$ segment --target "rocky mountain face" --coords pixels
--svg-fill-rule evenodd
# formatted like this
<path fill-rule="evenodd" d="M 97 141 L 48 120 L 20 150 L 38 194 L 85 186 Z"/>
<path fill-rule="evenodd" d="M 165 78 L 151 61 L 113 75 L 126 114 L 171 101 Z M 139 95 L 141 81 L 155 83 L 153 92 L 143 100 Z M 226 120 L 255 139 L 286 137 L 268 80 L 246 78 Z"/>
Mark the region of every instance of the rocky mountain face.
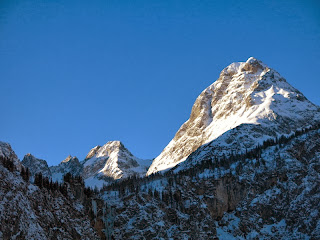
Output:
<path fill-rule="evenodd" d="M 103 182 L 103 179 L 110 178 L 113 180 L 122 178 L 126 178 L 130 176 L 137 175 L 144 176 L 150 163 L 148 160 L 142 160 L 132 155 L 132 153 L 119 141 L 111 141 L 102 146 L 103 147 L 97 146 L 90 150 L 86 158 L 82 163 L 83 167 L 83 171 L 82 175 L 86 181 L 87 185 L 98 185 L 97 181 Z"/>
<path fill-rule="evenodd" d="M 233 63 L 222 71 L 218 80 L 204 90 L 196 100 L 193 106 L 190 117 L 180 128 L 173 139 L 163 151 L 153 162 L 148 171 L 147 175 L 171 168 L 184 161 L 188 158 L 188 163 L 182 166 L 187 167 L 207 157 L 206 155 L 216 155 L 229 154 L 233 152 L 243 152 L 256 146 L 267 139 L 294 132 L 296 130 L 313 124 L 320 120 L 320 108 L 309 101 L 298 90 L 294 88 L 277 72 L 251 56 L 246 62 Z"/>
<path fill-rule="evenodd" d="M 71 182 L 63 185 L 66 191 L 64 195 L 60 191 L 37 186 L 22 178 L 19 168 L 10 168 L 6 167 L 5 161 L 16 161 L 16 157 L 9 144 L 1 144 L 0 151 L 5 154 L 0 156 L 0 239 L 96 239 L 100 239 L 96 229 L 93 228 L 94 224 L 88 216 L 88 211 L 92 211 L 91 200 L 86 198 L 83 193 L 84 189 L 84 185 L 80 183 L 73 187 Z M 30 154 L 25 161 L 32 160 L 32 156 Z"/>
<path fill-rule="evenodd" d="M 42 173 L 43 176 L 51 178 L 52 175 L 47 163 L 45 160 L 39 159 L 33 156 L 33 155 L 29 153 L 25 155 L 22 161 L 22 164 L 26 167 L 28 167 L 31 174 L 33 176 L 38 173 Z"/>
<path fill-rule="evenodd" d="M 69 172 L 73 174 L 74 175 L 81 176 L 82 174 L 82 166 L 79 161 L 77 157 L 73 157 L 69 155 L 66 159 L 61 162 L 58 166 L 52 166 L 50 167 L 50 171 L 52 175 L 52 180 L 55 181 L 62 181 L 63 175 L 67 174 Z"/>
<path fill-rule="evenodd" d="M 21 168 L 21 163 L 17 156 L 11 147 L 11 145 L 5 142 L 0 141 L 0 157 L 5 157 L 11 159 L 16 169 L 17 168 L 19 171 Z"/>

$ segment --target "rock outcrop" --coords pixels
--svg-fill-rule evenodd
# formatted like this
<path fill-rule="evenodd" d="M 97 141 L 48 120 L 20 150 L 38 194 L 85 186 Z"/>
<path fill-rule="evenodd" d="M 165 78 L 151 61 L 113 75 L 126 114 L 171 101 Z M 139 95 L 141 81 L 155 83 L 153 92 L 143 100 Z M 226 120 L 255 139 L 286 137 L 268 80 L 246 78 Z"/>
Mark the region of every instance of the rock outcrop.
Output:
<path fill-rule="evenodd" d="M 23 166 L 28 167 L 31 174 L 31 176 L 33 176 L 38 173 L 40 173 L 45 177 L 51 178 L 51 172 L 46 161 L 41 159 L 39 159 L 33 156 L 33 155 L 29 153 L 25 155 L 22 161 Z"/>
<path fill-rule="evenodd" d="M 2 157 L 10 159 L 13 163 L 16 169 L 20 170 L 22 165 L 20 161 L 15 153 L 12 149 L 10 144 L 5 142 L 0 141 L 0 157 Z"/>

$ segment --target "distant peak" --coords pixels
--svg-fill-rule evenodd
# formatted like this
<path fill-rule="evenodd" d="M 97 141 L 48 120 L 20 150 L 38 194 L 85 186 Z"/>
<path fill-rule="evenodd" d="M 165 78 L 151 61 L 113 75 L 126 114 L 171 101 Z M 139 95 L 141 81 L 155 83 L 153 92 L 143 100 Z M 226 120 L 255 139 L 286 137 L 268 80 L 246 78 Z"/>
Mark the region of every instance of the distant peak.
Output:
<path fill-rule="evenodd" d="M 99 146 L 99 145 L 91 149 L 84 160 L 89 159 L 95 156 L 98 157 L 105 156 L 107 152 L 112 151 L 117 151 L 125 148 L 121 141 L 116 140 L 114 141 L 109 141 L 105 144 L 103 146 Z"/>
<path fill-rule="evenodd" d="M 66 159 L 61 162 L 62 163 L 66 163 L 72 161 L 79 161 L 77 157 L 72 157 L 70 154 Z"/>
<path fill-rule="evenodd" d="M 72 157 L 71 155 L 67 155 L 69 156 L 61 162 L 64 163 L 69 161 L 73 158 Z"/>
<path fill-rule="evenodd" d="M 107 145 L 118 147 L 119 147 L 123 146 L 122 142 L 117 140 L 115 141 L 111 141 L 107 142 Z"/>
<path fill-rule="evenodd" d="M 27 153 L 24 157 L 23 159 L 32 159 L 34 160 L 45 161 L 36 157 L 30 153 Z"/>
<path fill-rule="evenodd" d="M 29 161 L 34 162 L 46 162 L 45 160 L 41 159 L 40 159 L 36 157 L 30 153 L 27 153 L 24 157 L 22 161 L 23 162 L 31 162 Z"/>

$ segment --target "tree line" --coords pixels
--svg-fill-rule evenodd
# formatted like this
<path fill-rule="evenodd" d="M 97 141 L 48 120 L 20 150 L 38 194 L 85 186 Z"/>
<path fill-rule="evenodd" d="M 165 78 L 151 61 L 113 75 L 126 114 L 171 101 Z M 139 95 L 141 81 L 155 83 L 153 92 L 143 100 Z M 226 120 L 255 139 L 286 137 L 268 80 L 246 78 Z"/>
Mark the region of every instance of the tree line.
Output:
<path fill-rule="evenodd" d="M 314 130 L 320 129 L 320 122 L 314 125 L 297 131 L 290 135 L 283 135 L 279 137 L 267 139 L 262 144 L 258 144 L 255 148 L 245 151 L 245 153 L 240 153 L 236 154 L 232 152 L 227 156 L 224 154 L 220 156 L 211 155 L 206 159 L 202 161 L 195 166 L 175 173 L 173 172 L 174 168 L 166 173 L 156 173 L 146 177 L 140 177 L 135 175 L 128 178 L 116 180 L 109 185 L 105 186 L 100 190 L 101 192 L 108 191 L 117 191 L 120 197 L 133 193 L 138 193 L 141 191 L 146 192 L 151 196 L 168 202 L 179 201 L 181 198 L 181 193 L 170 192 L 170 190 L 173 185 L 182 183 L 183 176 L 196 177 L 206 169 L 221 169 L 219 168 L 229 169 L 231 165 L 236 162 L 240 163 L 236 168 L 236 172 L 241 171 L 242 163 L 246 159 L 250 160 L 257 159 L 259 164 L 265 164 L 265 160 L 261 157 L 262 151 L 269 147 L 274 146 L 282 147 L 294 138 L 302 135 Z M 151 187 L 144 189 L 141 187 L 156 180 L 164 179 L 168 179 L 169 191 L 159 192 Z"/>

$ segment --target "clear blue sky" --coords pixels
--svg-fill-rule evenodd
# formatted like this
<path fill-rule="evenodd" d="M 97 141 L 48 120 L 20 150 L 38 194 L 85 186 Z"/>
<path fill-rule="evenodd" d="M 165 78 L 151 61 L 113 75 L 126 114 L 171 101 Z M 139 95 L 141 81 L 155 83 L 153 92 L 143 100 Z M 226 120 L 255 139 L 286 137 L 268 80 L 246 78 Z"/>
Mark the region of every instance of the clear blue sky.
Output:
<path fill-rule="evenodd" d="M 193 103 L 201 91 L 217 79 L 221 70 L 234 61 L 244 61 L 251 56 L 258 58 L 277 71 L 315 103 L 320 105 L 320 83 L 319 79 L 320 59 L 320 3 L 316 1 L 272 1 L 203 1 L 199 0 L 163 1 L 102 1 L 1 0 L 0 7 L 0 140 L 9 142 L 21 159 L 28 152 L 48 161 L 49 165 L 57 164 L 70 154 L 82 160 L 91 148 L 111 140 L 121 140 L 134 155 L 143 158 L 155 158 L 174 136 L 181 124 L 188 119 Z"/>

